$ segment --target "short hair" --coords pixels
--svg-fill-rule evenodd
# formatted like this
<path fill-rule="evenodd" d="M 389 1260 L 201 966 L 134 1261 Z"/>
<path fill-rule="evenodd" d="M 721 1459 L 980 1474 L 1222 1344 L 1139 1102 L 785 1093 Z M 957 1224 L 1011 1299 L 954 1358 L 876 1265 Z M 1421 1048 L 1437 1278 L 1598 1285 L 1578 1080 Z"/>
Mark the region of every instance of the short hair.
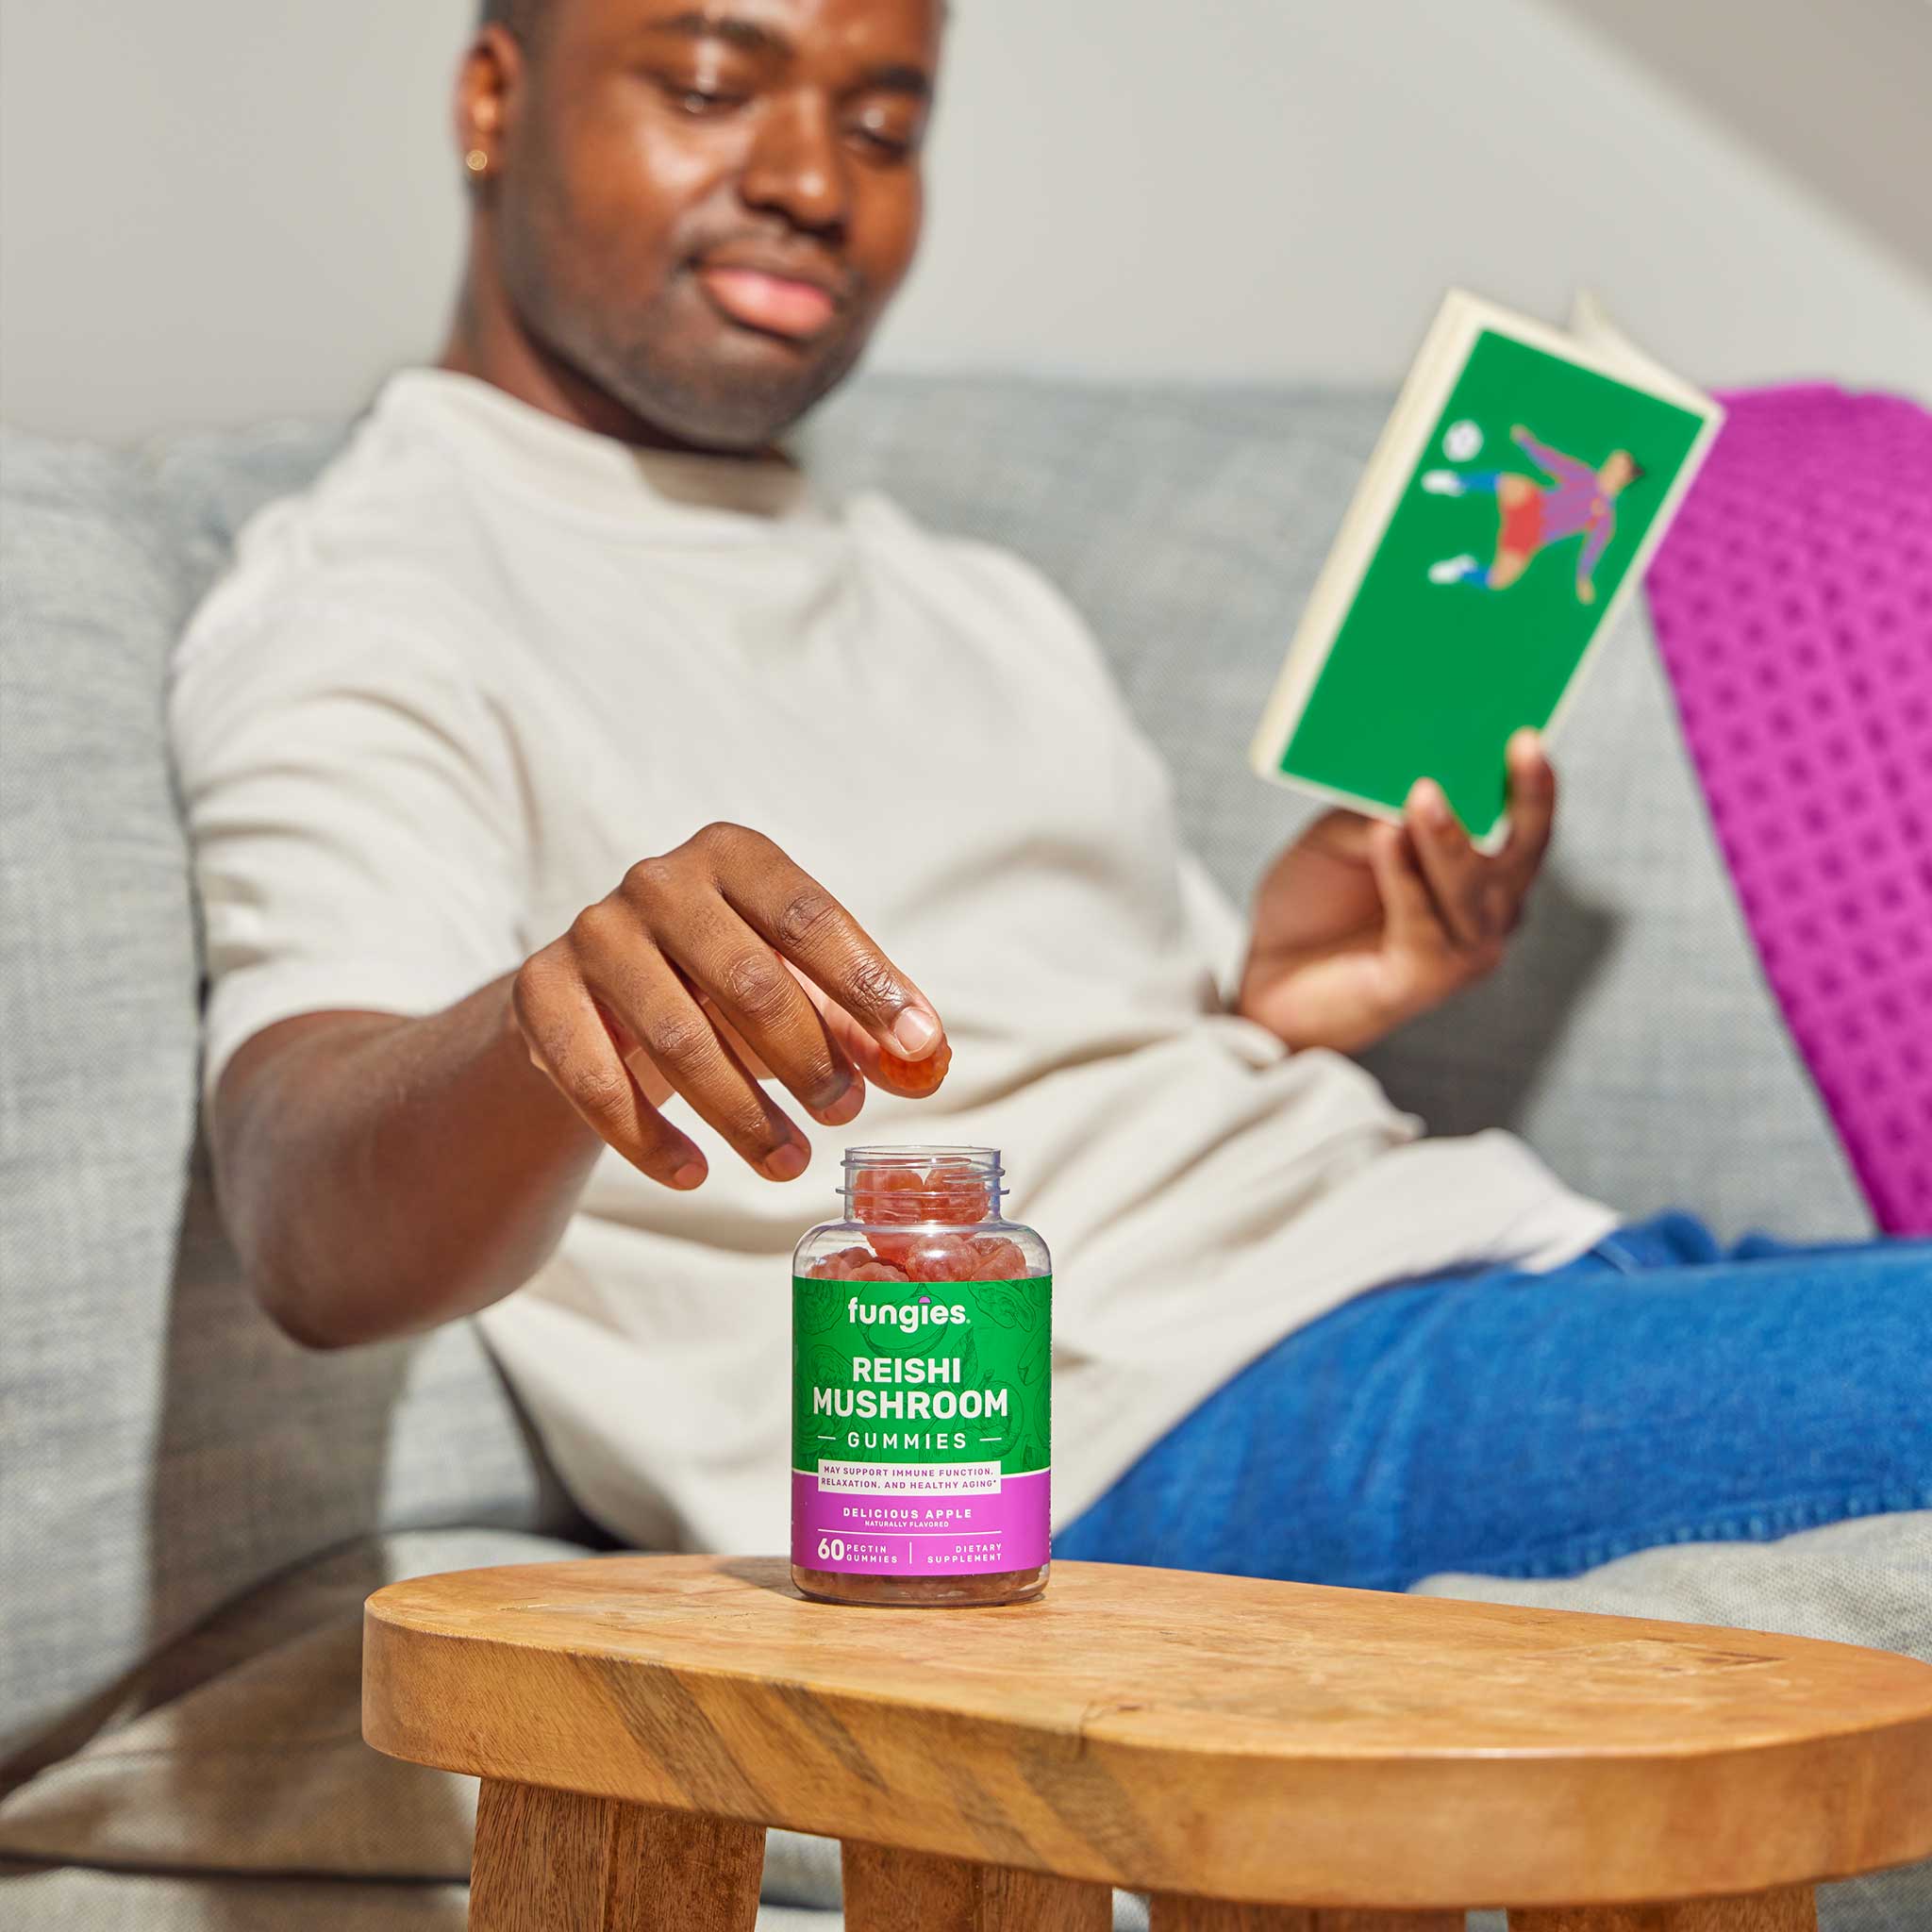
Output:
<path fill-rule="evenodd" d="M 551 10 L 550 0 L 483 0 L 479 25 L 499 25 L 505 26 L 520 41 L 527 44 L 533 40 L 543 18 Z"/>

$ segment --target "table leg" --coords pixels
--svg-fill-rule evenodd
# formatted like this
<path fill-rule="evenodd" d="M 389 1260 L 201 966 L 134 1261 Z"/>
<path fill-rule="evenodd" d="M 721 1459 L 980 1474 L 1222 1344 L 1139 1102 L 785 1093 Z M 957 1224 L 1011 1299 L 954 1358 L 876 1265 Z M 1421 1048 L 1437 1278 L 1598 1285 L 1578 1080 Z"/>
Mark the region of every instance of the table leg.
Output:
<path fill-rule="evenodd" d="M 1352 1907 L 1308 1907 L 1241 1904 L 1177 1894 L 1154 1894 L 1150 1903 L 1150 1932 L 1464 1932 L 1466 1915 L 1463 1911 L 1427 1908 L 1376 1909 Z"/>
<path fill-rule="evenodd" d="M 1817 1921 L 1814 1889 L 1806 1885 L 1744 1895 L 1667 1904 L 1524 1908 L 1512 1909 L 1507 1916 L 1510 1932 L 1816 1932 Z"/>
<path fill-rule="evenodd" d="M 846 1932 L 1108 1932 L 1112 1923 L 1111 1890 L 1108 1886 L 849 1840 L 841 1846 Z"/>
<path fill-rule="evenodd" d="M 470 1932 L 753 1932 L 765 1847 L 763 1826 L 486 1778 L 479 1793 L 469 1914 Z"/>

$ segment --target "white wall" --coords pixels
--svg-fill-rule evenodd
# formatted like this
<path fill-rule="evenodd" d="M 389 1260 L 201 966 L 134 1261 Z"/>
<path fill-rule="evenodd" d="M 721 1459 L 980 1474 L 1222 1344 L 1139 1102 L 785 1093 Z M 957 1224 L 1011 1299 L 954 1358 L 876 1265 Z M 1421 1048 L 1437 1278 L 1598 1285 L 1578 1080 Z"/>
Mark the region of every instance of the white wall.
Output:
<path fill-rule="evenodd" d="M 1749 30 L 1740 25 L 1740 0 L 1689 6 L 1674 0 L 1543 0 L 1626 51 L 1642 65 L 1779 160 L 1879 236 L 1923 275 L 1932 275 L 1932 221 L 1926 213 L 1926 184 L 1932 170 L 1932 0 L 1856 0 L 1856 4 L 1821 5 L 1819 0 L 1749 0 Z"/>
<path fill-rule="evenodd" d="M 1387 378 L 1401 367 L 1445 280 L 1558 318 L 1577 283 L 1592 283 L 1631 334 L 1689 375 L 1717 382 L 1824 375 L 1932 391 L 1932 287 L 1568 16 L 1524 0 L 961 0 L 949 108 L 938 142 L 936 245 L 886 344 L 900 360 L 1035 362 L 1077 369 Z M 1745 33 L 1757 0 L 1687 0 L 1701 11 L 1732 7 Z"/>
<path fill-rule="evenodd" d="M 433 346 L 457 260 L 458 193 L 445 129 L 448 73 L 470 14 L 469 0 L 0 0 L 0 415 L 31 426 L 120 437 L 171 425 L 237 422 L 264 412 L 341 410 L 362 399 L 384 368 Z"/>
<path fill-rule="evenodd" d="M 1686 373 L 1716 383 L 1826 375 L 1932 395 L 1932 281 L 1557 6 L 1504 0 L 958 0 L 933 166 L 935 219 L 926 255 L 878 350 L 892 364 L 1221 377 L 1392 380 L 1447 279 L 1554 316 L 1577 283 L 1594 284 L 1632 334 Z M 160 426 L 351 408 L 384 368 L 434 346 L 458 258 L 459 194 L 444 132 L 448 75 L 472 0 L 0 0 L 0 413 L 30 426 L 125 437 Z"/>

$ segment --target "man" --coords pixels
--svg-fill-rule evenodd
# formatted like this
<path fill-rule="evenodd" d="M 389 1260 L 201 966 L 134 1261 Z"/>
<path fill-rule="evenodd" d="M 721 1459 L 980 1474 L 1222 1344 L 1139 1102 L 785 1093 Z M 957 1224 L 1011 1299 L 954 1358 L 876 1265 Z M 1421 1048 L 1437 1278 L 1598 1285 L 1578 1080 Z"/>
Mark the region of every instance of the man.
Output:
<path fill-rule="evenodd" d="M 1617 497 L 1644 473 L 1626 450 L 1614 449 L 1600 466 L 1594 467 L 1538 441 L 1524 426 L 1515 425 L 1511 437 L 1557 482 L 1547 486 L 1521 474 L 1500 471 L 1462 473 L 1438 469 L 1424 473 L 1422 486 L 1435 494 L 1462 495 L 1473 490 L 1493 492 L 1499 507 L 1499 528 L 1493 559 L 1487 568 L 1470 554 L 1445 559 L 1429 567 L 1430 581 L 1442 584 L 1463 582 L 1501 591 L 1517 581 L 1541 551 L 1580 534 L 1582 539 L 1575 564 L 1575 595 L 1585 606 L 1595 602 L 1594 568 L 1615 533 Z"/>
<path fill-rule="evenodd" d="M 340 1346 L 476 1313 L 578 1500 L 616 1534 L 648 1546 L 781 1547 L 787 1503 L 787 1255 L 803 1224 L 828 1210 L 830 1161 L 863 1107 L 867 1137 L 1005 1144 L 1058 1259 L 1058 1493 L 1068 1552 L 1394 1584 L 1454 1562 L 1552 1567 L 1696 1524 L 1742 1535 L 1932 1485 L 1904 1367 L 1924 1335 L 1894 1256 L 1713 1270 L 1698 1296 L 1624 1277 L 1711 1248 L 1690 1224 L 1623 1232 L 1505 1135 L 1424 1141 L 1346 1056 L 1450 996 L 1500 958 L 1549 838 L 1555 780 L 1531 737 L 1509 747 L 1512 832 L 1498 855 L 1477 853 L 1428 784 L 1398 827 L 1328 816 L 1261 880 L 1230 1006 L 1217 989 L 1244 948 L 1233 916 L 1178 844 L 1167 782 L 1074 613 L 1015 558 L 926 534 L 876 496 L 822 506 L 773 441 L 849 369 L 910 262 L 921 225 L 920 147 L 941 56 L 941 0 L 530 0 L 492 8 L 462 66 L 456 112 L 472 200 L 470 265 L 442 366 L 393 378 L 347 451 L 307 496 L 263 514 L 182 645 L 171 712 L 208 923 L 210 1128 L 225 1210 L 267 1307 L 297 1338 Z"/>

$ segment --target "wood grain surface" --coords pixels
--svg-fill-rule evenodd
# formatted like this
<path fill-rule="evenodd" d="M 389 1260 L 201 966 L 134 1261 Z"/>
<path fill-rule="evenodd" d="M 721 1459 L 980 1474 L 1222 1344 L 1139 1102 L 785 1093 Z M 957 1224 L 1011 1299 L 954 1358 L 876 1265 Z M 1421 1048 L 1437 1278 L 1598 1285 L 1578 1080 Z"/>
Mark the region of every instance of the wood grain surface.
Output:
<path fill-rule="evenodd" d="M 462 1772 L 1144 1890 L 1301 1906 L 1396 1907 L 1601 1903 L 1743 1893 L 1932 1855 L 1932 1668 L 1885 1652 L 1739 1631 L 1111 1566 L 1062 1563 L 1042 1601 L 996 1609 L 918 1612 L 808 1604 L 791 1591 L 782 1558 L 605 1557 L 409 1580 L 370 1599 L 365 1628 L 364 1735 L 390 1755 Z"/>
<path fill-rule="evenodd" d="M 847 1842 L 841 1849 L 845 1932 L 1111 1932 L 1113 1893 L 1107 1886 L 860 1842 Z"/>
<path fill-rule="evenodd" d="M 763 1827 L 486 1778 L 480 1789 L 468 1924 L 472 1932 L 754 1932 L 764 1849 Z"/>
<path fill-rule="evenodd" d="M 1810 1887 L 1794 1887 L 1739 1897 L 1706 1899 L 1673 1905 L 1560 1907 L 1510 1912 L 1510 1932 L 1816 1932 L 1817 1917 L 1814 1894 Z"/>
<path fill-rule="evenodd" d="M 1427 1909 L 1386 1911 L 1336 1907 L 1306 1907 L 1245 1905 L 1170 1894 L 1156 1894 L 1150 1901 L 1150 1932 L 1465 1932 L 1466 1913 Z"/>

